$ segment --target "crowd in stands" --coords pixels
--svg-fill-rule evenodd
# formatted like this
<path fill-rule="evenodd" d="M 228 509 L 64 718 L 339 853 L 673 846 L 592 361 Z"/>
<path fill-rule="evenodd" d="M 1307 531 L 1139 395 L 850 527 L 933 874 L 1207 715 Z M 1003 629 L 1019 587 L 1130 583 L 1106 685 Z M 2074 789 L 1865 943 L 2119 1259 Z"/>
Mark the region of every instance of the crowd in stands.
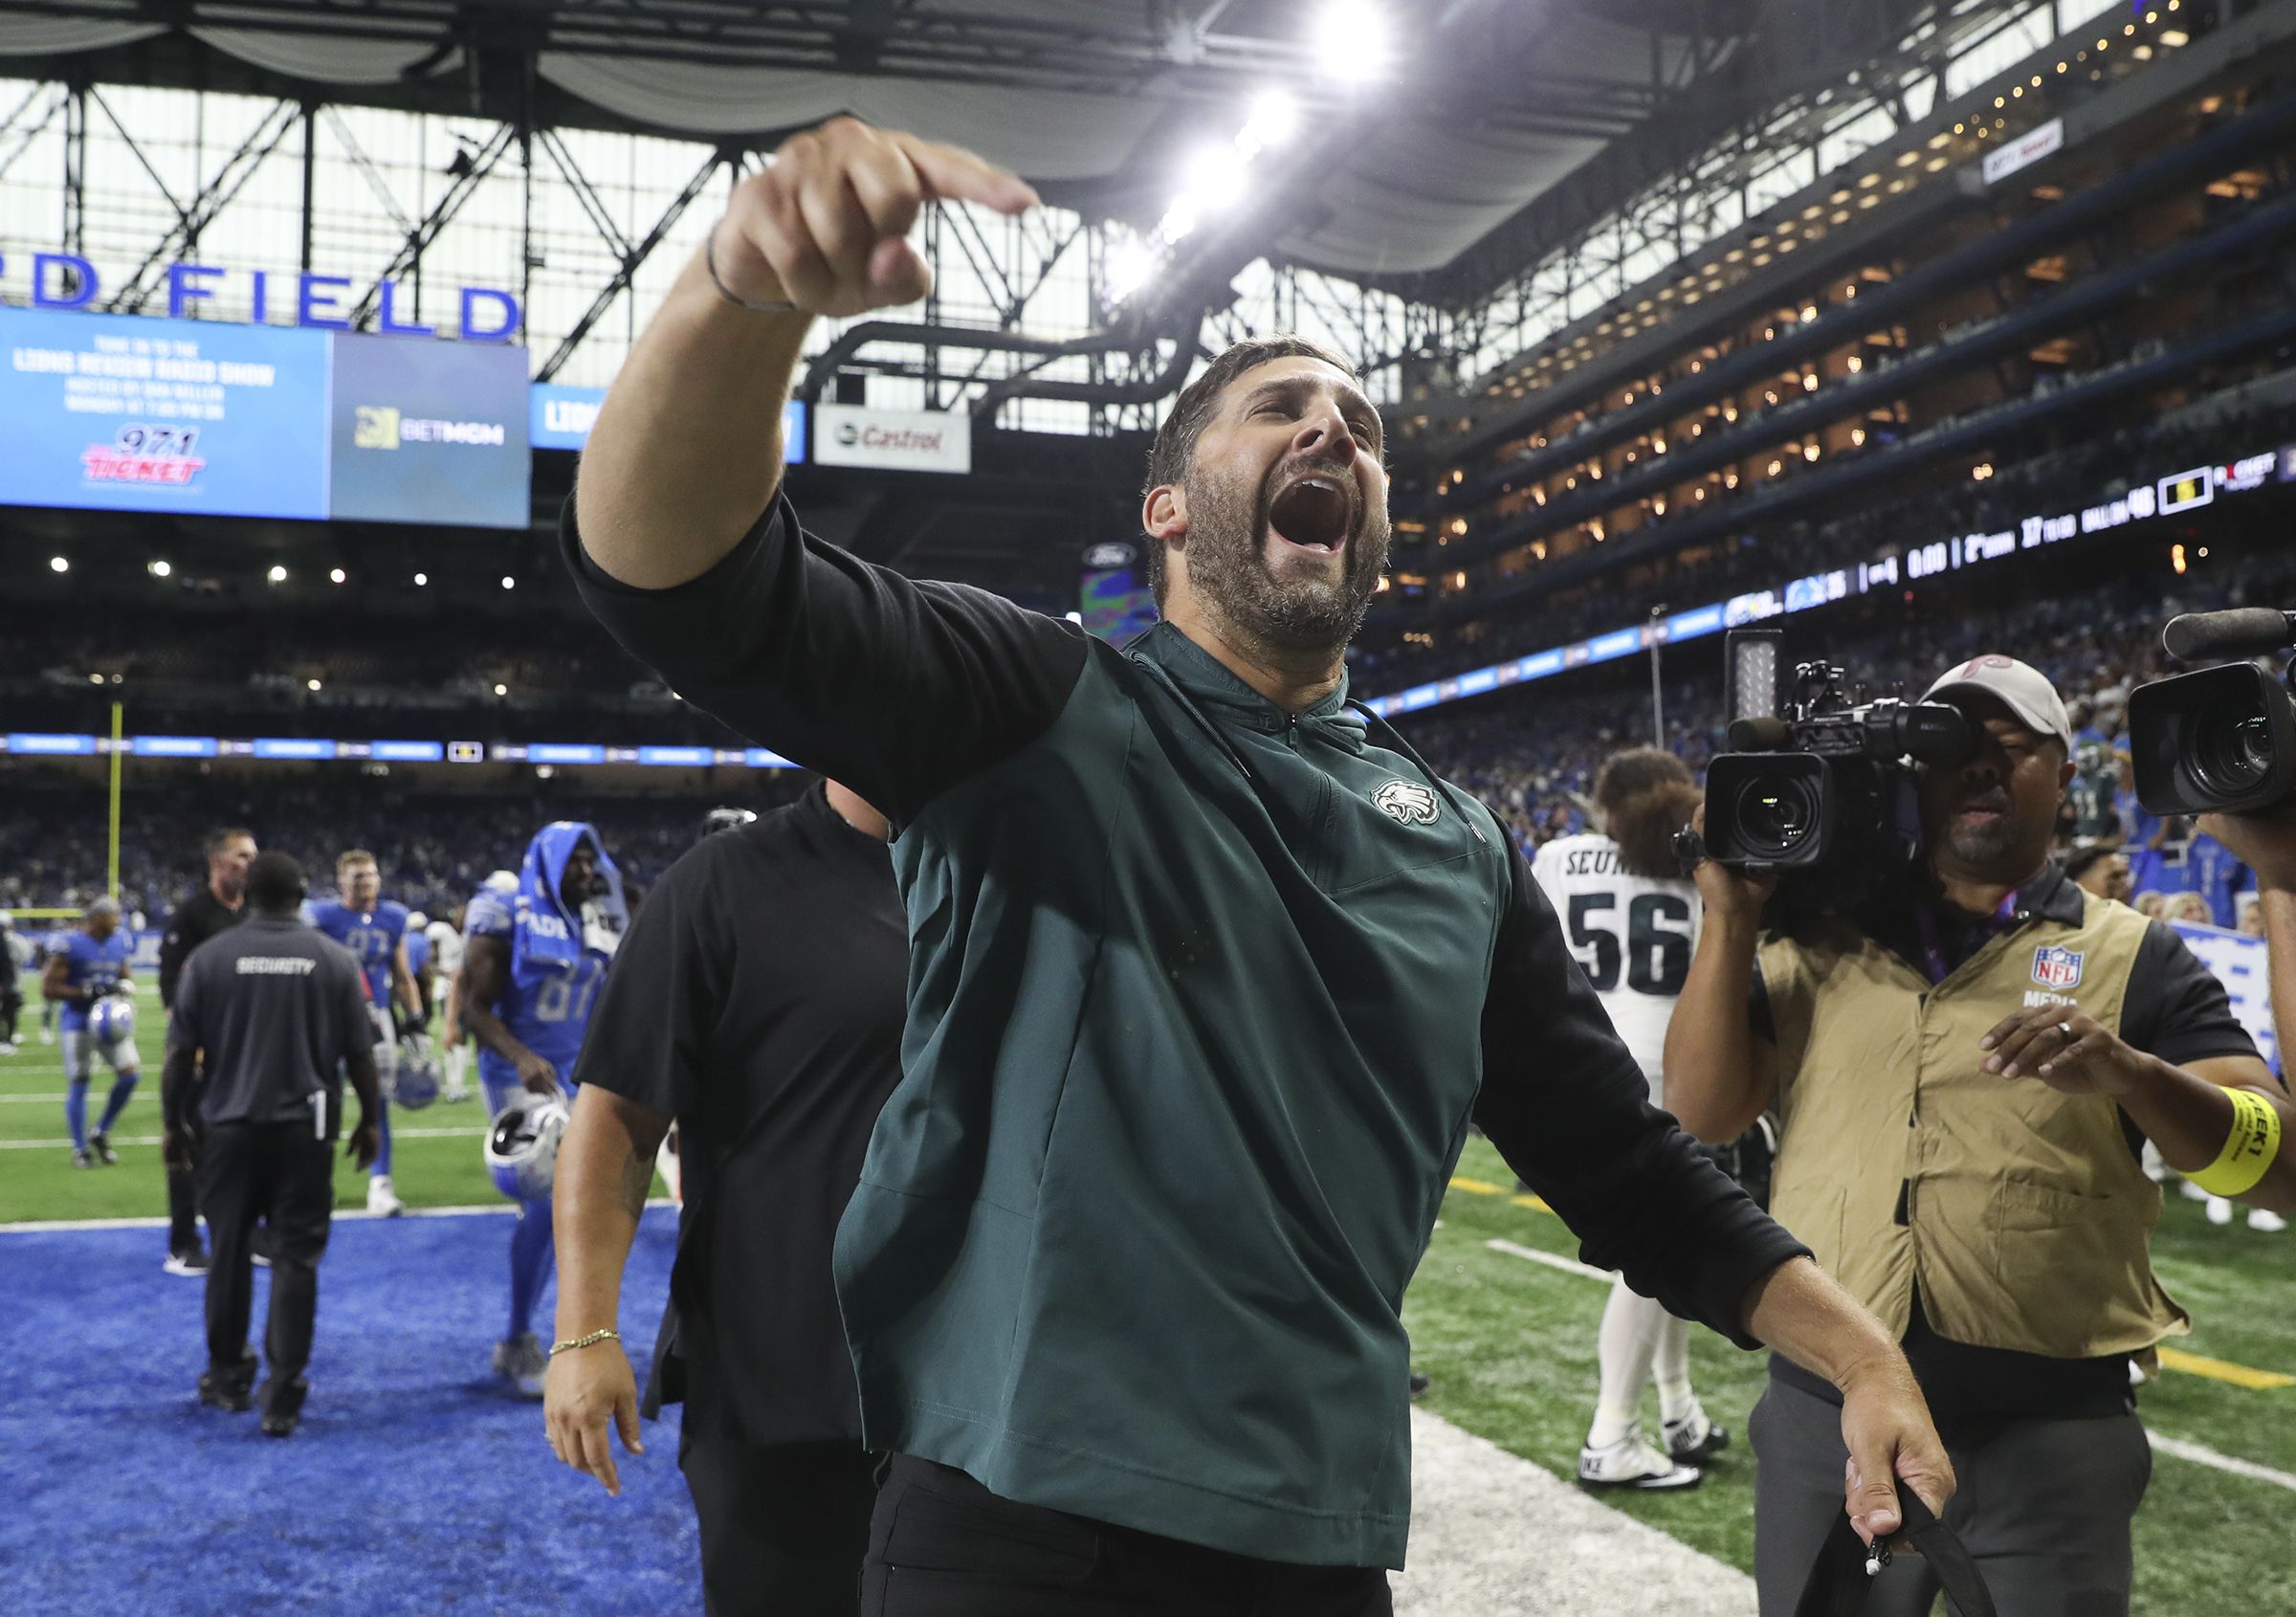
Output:
<path fill-rule="evenodd" d="M 333 891 L 335 860 L 346 849 L 363 848 L 377 855 L 385 896 L 437 916 L 461 903 L 496 869 L 517 869 L 532 834 L 550 819 L 583 819 L 594 824 L 634 895 L 641 895 L 695 838 L 702 816 L 722 800 L 684 795 L 600 796 L 563 775 L 507 793 L 390 791 L 346 766 L 323 767 L 307 784 L 233 786 L 226 770 L 197 781 L 152 779 L 122 795 L 120 897 L 125 910 L 156 927 L 174 903 L 205 877 L 201 839 L 212 827 L 247 827 L 263 848 L 286 851 L 302 864 L 316 895 Z M 0 813 L 0 909 L 78 906 L 103 892 L 106 865 L 106 804 L 102 790 L 77 777 L 11 774 L 7 807 Z M 762 809 L 792 799 L 805 781 L 791 771 L 745 771 L 734 806 Z"/>
<path fill-rule="evenodd" d="M 1855 506 L 1783 517 L 1722 543 L 1616 568 L 1582 584 L 1507 604 L 1502 619 L 1435 630 L 1430 640 L 1405 640 L 1418 620 L 1407 609 L 1375 622 L 1350 660 L 1357 680 L 1381 691 L 1475 668 L 1637 623 L 1656 606 L 1675 611 L 1869 558 L 1882 550 L 2008 528 L 2026 516 L 2075 511 L 2124 493 L 2130 484 L 2282 445 L 2296 436 L 2296 403 L 2251 403 L 2236 391 L 2218 411 L 2201 408 L 2113 428 L 2060 428 L 2054 439 L 1995 465 L 1983 480 L 1923 474 L 1911 487 L 1862 493 Z"/>

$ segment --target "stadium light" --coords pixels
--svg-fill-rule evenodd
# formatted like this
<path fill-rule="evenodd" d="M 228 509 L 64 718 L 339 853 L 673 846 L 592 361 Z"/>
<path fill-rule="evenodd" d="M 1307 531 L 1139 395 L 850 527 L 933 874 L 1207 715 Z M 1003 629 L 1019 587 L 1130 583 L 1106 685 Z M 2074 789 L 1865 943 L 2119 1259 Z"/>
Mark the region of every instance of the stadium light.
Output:
<path fill-rule="evenodd" d="M 330 570 L 329 577 L 331 583 L 340 586 L 346 582 L 347 576 L 343 568 L 336 567 Z"/>
<path fill-rule="evenodd" d="M 507 697 L 507 688 L 505 684 L 497 683 L 493 686 L 493 693 L 498 698 Z"/>
<path fill-rule="evenodd" d="M 1318 61 L 1328 76 L 1346 83 L 1363 84 L 1382 77 L 1389 64 L 1390 51 L 1386 19 L 1367 0 L 1327 0 L 1314 32 Z"/>
<path fill-rule="evenodd" d="M 51 558 L 49 565 L 52 571 L 60 574 L 68 572 L 70 565 L 68 559 L 61 556 L 55 556 Z"/>
<path fill-rule="evenodd" d="M 1235 146 L 1244 157 L 1249 158 L 1268 148 L 1286 144 L 1297 131 L 1299 112 L 1295 99 L 1280 88 L 1266 91 L 1256 98 L 1246 124 L 1236 137 Z"/>
<path fill-rule="evenodd" d="M 509 575 L 504 575 L 500 581 L 501 589 L 508 590 L 514 589 L 516 586 L 516 581 L 514 577 Z"/>
<path fill-rule="evenodd" d="M 306 680 L 306 689 L 311 692 L 316 693 L 321 690 L 322 684 L 320 679 L 313 677 Z"/>
<path fill-rule="evenodd" d="M 1157 263 L 1157 255 L 1146 242 L 1136 236 L 1126 236 L 1111 249 L 1107 277 L 1109 296 L 1113 301 L 1122 302 L 1143 286 L 1153 274 Z"/>
<path fill-rule="evenodd" d="M 413 583 L 418 587 L 427 587 L 429 581 L 427 573 L 418 571 L 413 576 Z"/>
<path fill-rule="evenodd" d="M 288 570 L 282 565 L 275 565 L 268 570 L 267 577 L 271 584 L 276 585 L 285 582 L 288 577 Z"/>
<path fill-rule="evenodd" d="M 147 564 L 147 570 L 151 576 L 163 579 L 169 577 L 173 571 L 171 565 L 166 560 L 155 560 Z"/>

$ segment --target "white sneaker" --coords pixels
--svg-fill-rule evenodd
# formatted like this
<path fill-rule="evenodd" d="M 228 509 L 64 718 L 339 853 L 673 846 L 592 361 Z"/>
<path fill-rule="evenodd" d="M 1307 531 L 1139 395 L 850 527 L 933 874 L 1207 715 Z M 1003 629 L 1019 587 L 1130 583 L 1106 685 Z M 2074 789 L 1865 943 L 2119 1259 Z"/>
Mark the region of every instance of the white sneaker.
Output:
<path fill-rule="evenodd" d="M 55 1042 L 53 1032 L 49 1030 L 44 1028 L 39 1030 L 38 1037 L 38 1043 L 43 1046 L 51 1046 Z"/>
<path fill-rule="evenodd" d="M 454 1103 L 467 1102 L 472 1096 L 472 1092 L 467 1084 L 447 1086 L 440 1097 L 443 1103 Z"/>
<path fill-rule="evenodd" d="M 1578 1481 L 1586 1488 L 1663 1491 L 1697 1487 L 1703 1475 L 1696 1468 L 1677 1464 L 1645 1439 L 1639 1422 L 1621 1440 L 1601 1448 L 1582 1447 L 1578 1468 Z"/>
<path fill-rule="evenodd" d="M 1711 1421 L 1701 1407 L 1693 1405 L 1690 1414 L 1678 1421 L 1662 1421 L 1662 1435 L 1667 1452 L 1673 1461 L 1694 1465 L 1728 1448 L 1730 1440 L 1729 1429 Z"/>
<path fill-rule="evenodd" d="M 2288 1227 L 2287 1220 L 2283 1216 L 2263 1207 L 2249 1207 L 2246 1216 L 2247 1227 L 2252 1230 L 2266 1233 L 2277 1233 L 2285 1231 Z"/>
<path fill-rule="evenodd" d="M 406 1209 L 404 1202 L 396 1195 L 390 1176 L 386 1175 L 372 1175 L 369 1180 L 365 1210 L 372 1216 L 386 1217 L 400 1216 Z"/>
<path fill-rule="evenodd" d="M 14 1040 L 0 1040 L 0 1055 L 13 1055 L 19 1052 L 19 1044 Z"/>
<path fill-rule="evenodd" d="M 2233 1205 L 2228 1198 L 2211 1196 L 2207 1198 L 2206 1214 L 2207 1222 L 2213 1226 L 2228 1226 L 2233 1220 Z"/>

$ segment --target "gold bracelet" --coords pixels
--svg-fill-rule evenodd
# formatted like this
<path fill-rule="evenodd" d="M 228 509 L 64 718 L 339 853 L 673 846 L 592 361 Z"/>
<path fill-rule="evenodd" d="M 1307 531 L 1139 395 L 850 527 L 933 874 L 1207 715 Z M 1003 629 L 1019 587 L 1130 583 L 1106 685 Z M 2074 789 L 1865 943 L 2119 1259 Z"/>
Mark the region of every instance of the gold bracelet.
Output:
<path fill-rule="evenodd" d="M 705 239 L 705 270 L 715 290 L 725 301 L 744 311 L 759 314 L 788 315 L 807 313 L 791 302 L 745 299 L 732 292 L 721 277 L 715 261 L 715 240 L 718 227 L 714 226 Z"/>
<path fill-rule="evenodd" d="M 2231 1088 L 2228 1093 L 2234 1107 L 2234 1124 L 2217 1160 L 2200 1171 L 2185 1176 L 2203 1189 L 2219 1196 L 2236 1197 L 2255 1187 L 2277 1159 L 2282 1130 L 2278 1113 L 2270 1103 L 2251 1091 Z"/>
<path fill-rule="evenodd" d="M 548 1356 L 554 1358 L 561 1353 L 580 1349 L 607 1340 L 620 1340 L 618 1330 L 609 1327 L 601 1329 L 577 1338 L 554 1342 L 548 1350 Z"/>

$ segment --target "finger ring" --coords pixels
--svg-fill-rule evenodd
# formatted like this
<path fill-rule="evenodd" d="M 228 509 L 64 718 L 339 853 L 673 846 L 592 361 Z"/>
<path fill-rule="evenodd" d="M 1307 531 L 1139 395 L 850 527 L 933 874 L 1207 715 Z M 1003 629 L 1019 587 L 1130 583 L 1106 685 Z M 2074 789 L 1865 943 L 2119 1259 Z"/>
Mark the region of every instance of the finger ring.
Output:
<path fill-rule="evenodd" d="M 2074 1042 L 2076 1036 L 2069 1021 L 2062 1021 L 2056 1025 L 2056 1030 L 2060 1036 L 2068 1043 Z"/>

